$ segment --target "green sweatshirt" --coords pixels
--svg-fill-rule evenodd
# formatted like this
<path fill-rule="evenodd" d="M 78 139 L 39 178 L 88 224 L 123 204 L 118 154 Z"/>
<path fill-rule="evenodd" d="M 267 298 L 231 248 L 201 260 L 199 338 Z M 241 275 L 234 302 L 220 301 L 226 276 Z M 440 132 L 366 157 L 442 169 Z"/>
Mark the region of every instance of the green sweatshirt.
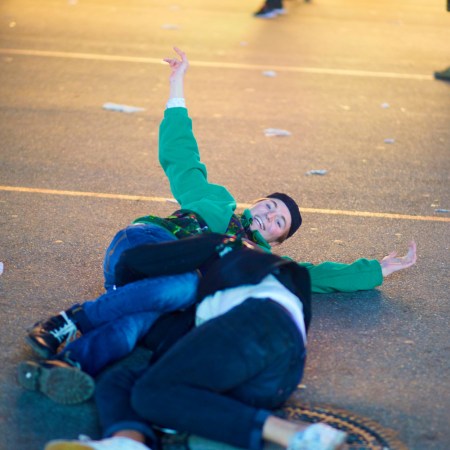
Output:
<path fill-rule="evenodd" d="M 189 210 L 200 216 L 207 225 L 210 231 L 220 233 L 232 233 L 235 228 L 239 218 L 234 214 L 236 203 L 233 197 L 225 187 L 208 182 L 206 166 L 201 162 L 198 146 L 192 130 L 192 123 L 186 108 L 171 108 L 165 110 L 164 118 L 160 126 L 159 145 L 159 158 L 161 165 L 169 180 L 172 193 L 181 206 L 182 210 Z M 309 263 L 298 263 L 307 269 L 311 278 L 312 292 L 317 293 L 342 292 L 351 292 L 370 289 L 382 284 L 383 278 L 379 262 L 375 260 L 359 259 L 351 264 L 328 262 L 316 265 Z M 152 216 L 148 216 L 136 220 L 135 222 L 148 222 Z M 270 246 L 265 242 L 261 242 L 263 248 L 270 251 Z M 207 231 L 197 227 L 198 232 Z"/>
<path fill-rule="evenodd" d="M 236 201 L 225 187 L 208 182 L 206 166 L 201 162 L 197 143 L 192 131 L 192 122 L 187 113 L 187 108 L 171 108 L 165 110 L 165 115 L 160 127 L 159 144 L 159 161 L 168 178 L 172 193 L 183 209 L 194 211 L 202 217 L 212 232 L 225 233 L 236 206 Z"/>

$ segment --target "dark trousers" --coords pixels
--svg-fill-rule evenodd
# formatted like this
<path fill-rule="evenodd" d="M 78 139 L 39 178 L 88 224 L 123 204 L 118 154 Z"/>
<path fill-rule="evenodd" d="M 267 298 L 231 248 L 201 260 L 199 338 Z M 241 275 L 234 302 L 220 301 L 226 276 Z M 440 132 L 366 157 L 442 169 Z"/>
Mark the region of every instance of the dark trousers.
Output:
<path fill-rule="evenodd" d="M 295 389 L 302 377 L 306 352 L 300 332 L 285 309 L 269 299 L 247 299 L 244 303 L 190 331 L 170 348 L 159 360 L 142 370 L 130 370 L 112 371 L 99 382 L 96 393 L 96 399 L 105 436 L 121 429 L 133 429 L 143 432 L 151 438 L 150 424 L 190 433 L 243 448 L 262 449 L 262 427 L 271 410 L 280 407 Z"/>
<path fill-rule="evenodd" d="M 282 9 L 283 7 L 282 0 L 266 0 L 266 6 L 272 9 Z"/>

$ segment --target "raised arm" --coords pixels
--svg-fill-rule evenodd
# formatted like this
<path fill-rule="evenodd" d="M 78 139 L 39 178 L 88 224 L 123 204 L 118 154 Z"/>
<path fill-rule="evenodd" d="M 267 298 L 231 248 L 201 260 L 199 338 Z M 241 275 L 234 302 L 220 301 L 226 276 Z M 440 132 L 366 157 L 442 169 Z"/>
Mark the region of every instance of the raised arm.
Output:
<path fill-rule="evenodd" d="M 184 76 L 189 66 L 189 63 L 186 54 L 178 48 L 174 47 L 175 52 L 179 55 L 180 59 L 174 58 L 164 58 L 163 60 L 168 63 L 171 69 L 171 74 L 169 78 L 170 82 L 170 90 L 169 99 L 180 98 L 184 98 Z"/>
<path fill-rule="evenodd" d="M 192 122 L 188 115 L 185 105 L 184 92 L 184 77 L 189 64 L 185 53 L 175 47 L 178 58 L 165 58 L 171 69 L 170 79 L 170 92 L 164 117 L 160 127 L 159 142 L 159 161 L 169 180 L 172 193 L 183 209 L 191 210 L 200 215 L 207 223 L 211 231 L 224 233 L 228 227 L 229 222 L 236 206 L 235 200 L 225 187 L 209 183 L 205 165 L 201 161 L 197 143 L 192 130 Z"/>

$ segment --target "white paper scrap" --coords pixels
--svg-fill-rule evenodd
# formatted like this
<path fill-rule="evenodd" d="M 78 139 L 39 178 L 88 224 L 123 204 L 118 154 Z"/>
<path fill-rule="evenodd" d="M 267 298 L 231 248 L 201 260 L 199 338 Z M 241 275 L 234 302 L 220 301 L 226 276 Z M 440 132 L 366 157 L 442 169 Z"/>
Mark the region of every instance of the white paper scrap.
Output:
<path fill-rule="evenodd" d="M 161 27 L 162 29 L 167 30 L 178 30 L 179 28 L 179 26 L 174 24 L 163 24 Z"/>
<path fill-rule="evenodd" d="M 280 129 L 272 128 L 268 128 L 264 130 L 265 136 L 269 137 L 278 136 L 290 136 L 291 134 L 289 131 Z"/>
<path fill-rule="evenodd" d="M 328 170 L 322 169 L 317 169 L 315 170 L 308 170 L 310 171 L 306 172 L 306 175 L 324 175 L 328 173 Z"/>
<path fill-rule="evenodd" d="M 103 109 L 111 111 L 114 111 L 128 113 L 133 113 L 138 112 L 145 111 L 145 108 L 132 106 L 128 105 L 112 103 L 108 102 L 108 103 L 103 104 Z"/>

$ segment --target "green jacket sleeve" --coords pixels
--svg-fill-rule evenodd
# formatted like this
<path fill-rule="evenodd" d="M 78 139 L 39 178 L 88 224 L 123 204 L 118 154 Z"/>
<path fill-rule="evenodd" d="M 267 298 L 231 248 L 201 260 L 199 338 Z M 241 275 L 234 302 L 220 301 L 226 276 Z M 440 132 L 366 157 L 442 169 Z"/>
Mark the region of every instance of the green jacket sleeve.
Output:
<path fill-rule="evenodd" d="M 330 262 L 326 262 L 316 265 L 309 263 L 298 263 L 307 269 L 310 275 L 312 291 L 314 293 L 347 292 L 353 292 L 361 290 L 369 290 L 381 285 L 383 281 L 383 277 L 380 263 L 376 260 L 359 259 L 350 264 Z"/>
<path fill-rule="evenodd" d="M 197 143 L 192 130 L 192 123 L 186 108 L 170 108 L 165 110 L 164 118 L 160 125 L 159 144 L 159 161 L 169 180 L 172 193 L 183 209 L 191 210 L 200 215 L 207 223 L 211 231 L 221 233 L 225 232 L 236 206 L 235 200 L 225 187 L 208 182 L 206 166 L 201 162 Z"/>

